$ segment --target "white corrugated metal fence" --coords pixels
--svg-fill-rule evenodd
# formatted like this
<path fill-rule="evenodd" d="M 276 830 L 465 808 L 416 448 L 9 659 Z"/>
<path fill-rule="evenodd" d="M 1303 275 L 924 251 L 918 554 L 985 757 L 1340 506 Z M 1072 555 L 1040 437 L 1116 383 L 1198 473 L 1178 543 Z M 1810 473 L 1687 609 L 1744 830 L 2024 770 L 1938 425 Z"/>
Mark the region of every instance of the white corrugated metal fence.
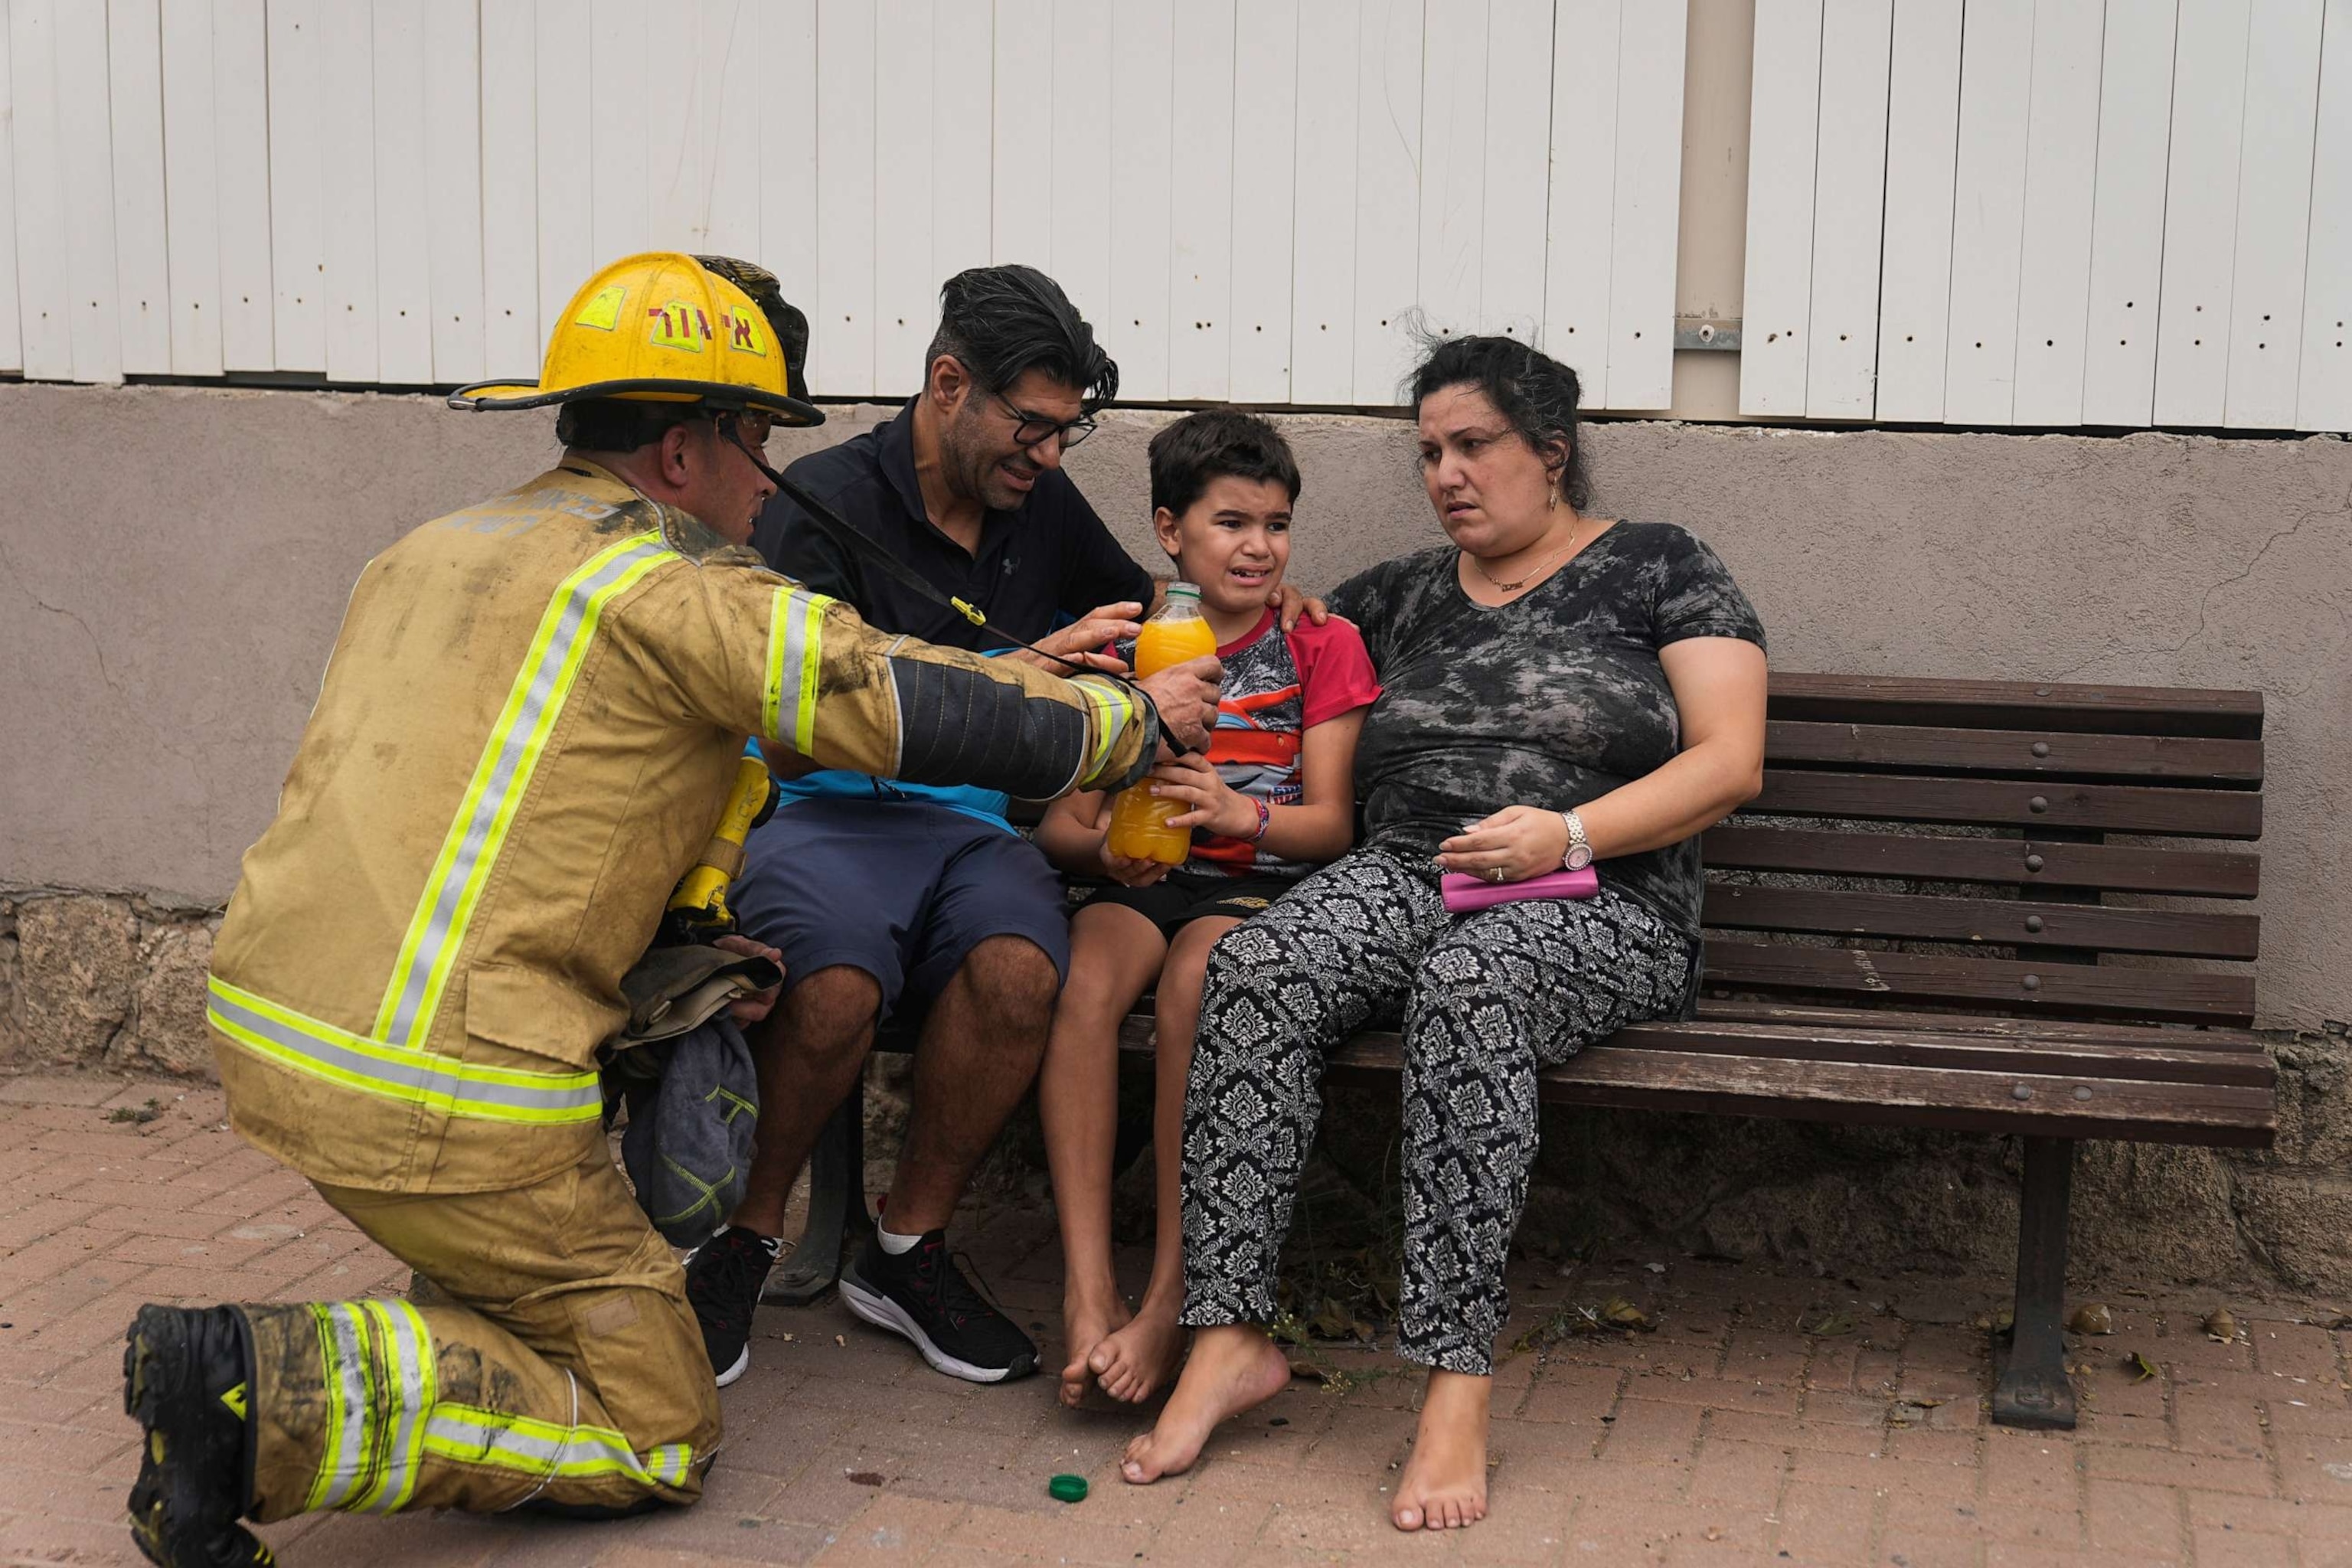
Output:
<path fill-rule="evenodd" d="M 2352 48 L 2351 0 L 1758 0 L 1740 412 L 1981 426 L 2352 429 Z"/>
<path fill-rule="evenodd" d="M 1664 0 L 0 0 L 0 371 L 63 381 L 293 372 L 339 384 L 425 385 L 531 371 L 556 311 L 599 261 L 655 246 L 747 255 L 774 268 L 814 322 L 811 384 L 821 395 L 891 395 L 913 389 L 941 279 L 962 266 L 1017 258 L 1051 270 L 1103 331 L 1130 399 L 1335 405 L 1393 403 L 1413 321 L 1533 337 L 1583 373 L 1594 407 L 1659 410 L 1672 402 L 1686 7 Z M 1757 0 L 1739 408 L 1753 416 L 2038 426 L 2352 428 L 2352 0 Z"/>

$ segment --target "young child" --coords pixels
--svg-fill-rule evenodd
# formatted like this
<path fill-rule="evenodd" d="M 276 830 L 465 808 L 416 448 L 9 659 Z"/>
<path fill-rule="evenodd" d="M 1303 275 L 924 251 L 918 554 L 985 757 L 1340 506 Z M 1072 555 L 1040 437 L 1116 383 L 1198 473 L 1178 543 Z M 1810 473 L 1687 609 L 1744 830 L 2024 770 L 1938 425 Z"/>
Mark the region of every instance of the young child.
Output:
<path fill-rule="evenodd" d="M 1341 618 L 1282 633 L 1267 601 L 1285 573 L 1300 473 L 1284 438 L 1266 420 L 1237 411 L 1211 409 L 1167 426 L 1149 445 L 1154 531 L 1185 581 L 1197 584 L 1224 668 L 1219 717 L 1206 760 L 1195 753 L 1160 767 L 1142 786 L 1190 805 L 1171 824 L 1194 831 L 1190 858 L 1180 867 L 1123 858 L 1108 850 L 1108 796 L 1083 793 L 1053 805 L 1035 840 L 1066 872 L 1115 880 L 1074 914 L 1070 964 L 1040 1076 L 1040 1104 L 1066 1259 L 1064 1404 L 1076 1405 L 1091 1381 L 1119 1400 L 1138 1403 L 1171 1383 L 1182 1361 L 1182 1258 L 1179 1184 L 1185 1091 L 1204 965 L 1216 939 L 1349 847 L 1353 826 L 1352 757 L 1366 710 L 1381 691 L 1360 633 Z M 1154 989 L 1157 1027 L 1154 1127 L 1157 1229 L 1151 1276 L 1142 1304 L 1131 1315 L 1114 1280 L 1110 1234 L 1118 1026 L 1147 987 Z"/>

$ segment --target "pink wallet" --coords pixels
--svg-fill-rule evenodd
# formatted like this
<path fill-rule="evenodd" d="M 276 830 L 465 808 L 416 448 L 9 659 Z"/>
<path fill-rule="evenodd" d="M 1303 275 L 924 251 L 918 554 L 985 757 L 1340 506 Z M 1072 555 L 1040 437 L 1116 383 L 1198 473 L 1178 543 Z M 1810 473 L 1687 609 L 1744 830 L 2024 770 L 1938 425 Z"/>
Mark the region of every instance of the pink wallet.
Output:
<path fill-rule="evenodd" d="M 1455 914 L 1470 913 L 1506 903 L 1536 899 L 1583 900 L 1596 896 L 1601 889 L 1596 868 L 1589 866 L 1578 870 L 1562 869 L 1518 881 L 1494 882 L 1462 873 L 1446 873 L 1441 877 L 1441 893 L 1445 909 Z"/>

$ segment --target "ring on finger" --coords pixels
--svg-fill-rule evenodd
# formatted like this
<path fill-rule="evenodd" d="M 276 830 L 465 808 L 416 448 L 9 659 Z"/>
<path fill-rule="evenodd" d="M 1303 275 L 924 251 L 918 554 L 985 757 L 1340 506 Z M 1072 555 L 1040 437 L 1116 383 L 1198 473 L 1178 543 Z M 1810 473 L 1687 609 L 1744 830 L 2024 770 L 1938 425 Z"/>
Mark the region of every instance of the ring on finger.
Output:
<path fill-rule="evenodd" d="M 1492 882 L 1499 884 L 1505 880 L 1505 868 L 1498 866 L 1490 868 L 1489 879 Z"/>

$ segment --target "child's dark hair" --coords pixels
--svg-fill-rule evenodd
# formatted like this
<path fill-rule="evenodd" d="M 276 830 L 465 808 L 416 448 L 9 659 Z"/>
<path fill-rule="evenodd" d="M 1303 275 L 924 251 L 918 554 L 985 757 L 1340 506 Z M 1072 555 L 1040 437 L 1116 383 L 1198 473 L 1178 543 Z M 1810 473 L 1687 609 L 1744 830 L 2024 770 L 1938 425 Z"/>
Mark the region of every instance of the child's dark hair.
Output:
<path fill-rule="evenodd" d="M 1223 477 L 1281 483 L 1294 504 L 1302 489 L 1301 476 L 1291 449 L 1280 432 L 1265 418 L 1238 410 L 1220 408 L 1192 413 L 1160 430 L 1148 444 L 1151 505 L 1180 517 L 1199 500 L 1212 480 Z"/>
<path fill-rule="evenodd" d="M 1411 401 L 1416 408 L 1433 393 L 1454 386 L 1472 386 L 1483 393 L 1524 440 L 1553 467 L 1562 499 L 1580 512 L 1591 505 L 1591 482 L 1579 432 L 1580 382 L 1575 371 L 1517 340 L 1503 336 L 1467 336 L 1424 342 L 1425 355 L 1410 380 Z M 1548 451 L 1556 446 L 1565 449 L 1565 458 L 1552 466 Z"/>

